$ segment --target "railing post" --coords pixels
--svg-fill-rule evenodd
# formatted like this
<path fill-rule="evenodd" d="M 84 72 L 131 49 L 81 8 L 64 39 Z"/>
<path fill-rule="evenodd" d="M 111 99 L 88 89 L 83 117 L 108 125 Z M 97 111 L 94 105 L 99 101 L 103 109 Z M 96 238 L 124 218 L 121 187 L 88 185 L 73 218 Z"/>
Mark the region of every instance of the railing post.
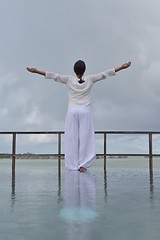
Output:
<path fill-rule="evenodd" d="M 16 151 L 16 133 L 13 133 L 12 140 L 12 172 L 15 171 L 15 161 L 16 155 L 15 157 Z"/>
<path fill-rule="evenodd" d="M 104 132 L 104 172 L 106 172 L 106 140 L 107 142 L 106 137 L 106 132 Z"/>
<path fill-rule="evenodd" d="M 152 152 L 152 133 L 149 133 L 149 165 L 150 175 L 153 175 L 153 165 Z"/>
<path fill-rule="evenodd" d="M 61 134 L 62 133 L 58 132 L 58 173 L 60 177 L 61 169 Z"/>

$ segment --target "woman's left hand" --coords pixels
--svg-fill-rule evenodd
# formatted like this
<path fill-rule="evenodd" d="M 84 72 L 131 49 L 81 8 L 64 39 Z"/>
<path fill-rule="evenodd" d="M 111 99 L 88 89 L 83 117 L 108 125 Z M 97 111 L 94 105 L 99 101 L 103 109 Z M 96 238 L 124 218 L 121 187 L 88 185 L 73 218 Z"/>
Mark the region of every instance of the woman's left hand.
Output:
<path fill-rule="evenodd" d="M 125 69 L 129 67 L 130 65 L 131 67 L 131 62 L 126 63 L 122 64 L 121 68 L 122 66 L 122 69 Z"/>

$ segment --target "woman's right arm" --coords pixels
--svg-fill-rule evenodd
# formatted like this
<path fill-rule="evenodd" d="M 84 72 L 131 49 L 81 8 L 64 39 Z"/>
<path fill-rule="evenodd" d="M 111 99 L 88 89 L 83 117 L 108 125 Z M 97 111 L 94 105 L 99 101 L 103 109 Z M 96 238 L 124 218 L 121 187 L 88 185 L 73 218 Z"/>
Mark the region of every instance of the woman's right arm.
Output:
<path fill-rule="evenodd" d="M 68 75 L 61 75 L 56 73 L 43 71 L 35 68 L 31 68 L 27 67 L 27 70 L 32 73 L 36 73 L 42 75 L 47 79 L 53 79 L 58 82 L 62 83 L 67 84 L 67 83 L 70 78 L 70 76 Z"/>
<path fill-rule="evenodd" d="M 36 73 L 41 75 L 46 76 L 46 72 L 35 68 L 31 68 L 27 67 L 27 70 L 32 73 Z"/>

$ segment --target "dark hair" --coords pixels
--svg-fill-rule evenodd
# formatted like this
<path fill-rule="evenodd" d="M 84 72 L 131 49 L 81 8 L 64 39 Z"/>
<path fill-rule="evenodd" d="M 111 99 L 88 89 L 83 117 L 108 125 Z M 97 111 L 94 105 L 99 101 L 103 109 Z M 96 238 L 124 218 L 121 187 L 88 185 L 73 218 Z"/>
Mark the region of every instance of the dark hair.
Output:
<path fill-rule="evenodd" d="M 84 73 L 86 69 L 86 66 L 84 61 L 80 60 L 78 60 L 74 65 L 74 72 L 75 72 L 77 76 L 78 74 L 81 78 Z"/>

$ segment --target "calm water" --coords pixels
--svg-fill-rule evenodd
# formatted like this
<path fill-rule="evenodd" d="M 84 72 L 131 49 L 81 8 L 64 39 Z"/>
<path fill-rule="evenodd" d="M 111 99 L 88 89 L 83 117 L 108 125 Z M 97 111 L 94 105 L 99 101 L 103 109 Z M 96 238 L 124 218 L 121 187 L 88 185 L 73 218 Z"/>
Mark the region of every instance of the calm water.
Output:
<path fill-rule="evenodd" d="M 61 178 L 57 174 L 57 163 L 53 160 L 16 160 L 16 172 L 14 176 L 11 171 L 11 160 L 0 160 L 0 240 L 49 240 L 53 239 L 84 240 L 88 239 L 95 240 L 99 239 L 110 240 L 160 240 L 160 229 L 159 225 L 160 217 L 160 160 L 156 160 L 154 166 L 154 174 L 153 178 L 150 176 L 148 168 L 148 159 L 109 159 L 107 174 L 103 173 L 103 162 L 99 159 L 96 163 L 87 173 L 72 172 L 65 170 L 62 165 Z"/>

